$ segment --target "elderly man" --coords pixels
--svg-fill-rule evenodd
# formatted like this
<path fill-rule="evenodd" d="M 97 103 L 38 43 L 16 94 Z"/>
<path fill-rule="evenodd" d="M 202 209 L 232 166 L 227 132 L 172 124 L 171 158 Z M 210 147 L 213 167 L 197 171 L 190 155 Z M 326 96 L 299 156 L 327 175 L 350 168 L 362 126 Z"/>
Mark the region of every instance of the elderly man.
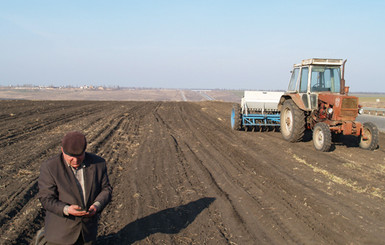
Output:
<path fill-rule="evenodd" d="M 91 153 L 85 152 L 87 144 L 84 134 L 77 132 L 69 132 L 63 137 L 62 142 L 61 153 L 48 160 L 41 165 L 38 184 L 39 188 L 38 198 L 46 211 L 44 236 L 48 244 L 92 244 L 96 241 L 98 216 L 111 199 L 112 189 L 109 183 L 107 172 L 106 163 L 104 159 Z"/>

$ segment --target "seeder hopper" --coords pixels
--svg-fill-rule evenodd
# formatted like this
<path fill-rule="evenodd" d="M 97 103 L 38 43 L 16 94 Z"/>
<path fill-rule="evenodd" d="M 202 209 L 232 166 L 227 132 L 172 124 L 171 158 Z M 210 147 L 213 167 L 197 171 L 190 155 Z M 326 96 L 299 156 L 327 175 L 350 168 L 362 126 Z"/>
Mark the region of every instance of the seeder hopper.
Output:
<path fill-rule="evenodd" d="M 242 130 L 240 129 L 249 130 L 258 130 L 275 129 L 280 126 L 280 114 L 278 110 L 278 104 L 283 92 L 252 91 L 245 91 L 244 96 L 241 101 L 241 105 L 237 104 L 233 106 L 231 117 L 231 125 L 234 130 Z"/>

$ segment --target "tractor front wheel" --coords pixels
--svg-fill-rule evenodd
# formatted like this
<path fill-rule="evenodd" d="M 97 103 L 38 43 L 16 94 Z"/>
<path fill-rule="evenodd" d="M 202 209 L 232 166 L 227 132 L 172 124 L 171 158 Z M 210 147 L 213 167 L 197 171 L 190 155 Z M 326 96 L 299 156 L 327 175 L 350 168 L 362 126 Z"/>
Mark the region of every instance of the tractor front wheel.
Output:
<path fill-rule="evenodd" d="M 329 127 L 326 123 L 320 122 L 315 125 L 313 131 L 313 142 L 314 146 L 316 149 L 317 150 L 325 152 L 329 151 L 331 147 L 331 133 Z"/>
<path fill-rule="evenodd" d="M 363 135 L 360 136 L 360 141 L 359 146 L 363 149 L 369 150 L 373 150 L 377 148 L 378 146 L 379 131 L 377 127 L 374 123 L 370 122 L 365 122 L 363 125 Z"/>

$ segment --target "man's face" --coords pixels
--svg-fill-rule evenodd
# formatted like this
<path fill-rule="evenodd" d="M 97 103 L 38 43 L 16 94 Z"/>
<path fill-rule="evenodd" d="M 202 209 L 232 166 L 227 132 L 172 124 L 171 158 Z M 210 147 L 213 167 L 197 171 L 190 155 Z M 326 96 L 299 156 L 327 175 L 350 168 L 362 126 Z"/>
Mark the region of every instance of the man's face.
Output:
<path fill-rule="evenodd" d="M 84 153 L 80 156 L 75 157 L 71 156 L 68 155 L 64 153 L 64 152 L 62 148 L 63 157 L 66 162 L 71 166 L 76 169 L 80 166 L 83 161 L 85 157 L 85 153 L 83 152 Z"/>

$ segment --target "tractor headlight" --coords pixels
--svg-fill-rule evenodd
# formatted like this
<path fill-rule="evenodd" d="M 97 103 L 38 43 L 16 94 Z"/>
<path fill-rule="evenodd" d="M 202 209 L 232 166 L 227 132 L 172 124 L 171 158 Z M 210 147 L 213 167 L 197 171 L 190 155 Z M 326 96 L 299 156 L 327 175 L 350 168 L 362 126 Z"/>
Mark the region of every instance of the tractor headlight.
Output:
<path fill-rule="evenodd" d="M 363 108 L 360 108 L 358 111 L 359 114 L 363 114 L 364 111 Z"/>
<path fill-rule="evenodd" d="M 333 108 L 328 108 L 327 111 L 327 112 L 330 116 L 333 112 Z"/>

